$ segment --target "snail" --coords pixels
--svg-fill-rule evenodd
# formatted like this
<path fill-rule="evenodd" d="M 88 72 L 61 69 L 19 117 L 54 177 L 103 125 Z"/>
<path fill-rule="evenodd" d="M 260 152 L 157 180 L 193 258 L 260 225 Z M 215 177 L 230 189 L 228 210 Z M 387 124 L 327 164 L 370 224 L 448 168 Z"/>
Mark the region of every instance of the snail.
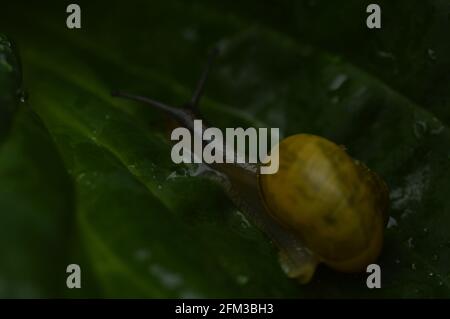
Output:
<path fill-rule="evenodd" d="M 364 272 L 367 266 L 375 261 L 380 254 L 383 242 L 383 233 L 387 223 L 389 202 L 387 185 L 377 174 L 370 170 L 363 164 L 349 156 L 344 148 L 322 137 L 308 134 L 295 134 L 284 139 L 276 146 L 279 153 L 279 170 L 274 174 L 259 174 L 258 165 L 236 163 L 222 163 L 208 164 L 215 170 L 226 176 L 226 189 L 233 202 L 245 213 L 247 218 L 264 232 L 279 249 L 280 263 L 288 276 L 296 279 L 301 283 L 309 283 L 318 264 L 323 263 L 335 270 L 346 273 Z M 169 115 L 184 127 L 193 130 L 193 122 L 197 117 L 197 108 L 213 58 L 218 53 L 215 49 L 210 57 L 199 81 L 191 101 L 181 108 L 173 107 L 145 97 L 130 94 L 116 90 L 112 95 L 145 103 L 163 111 Z"/>

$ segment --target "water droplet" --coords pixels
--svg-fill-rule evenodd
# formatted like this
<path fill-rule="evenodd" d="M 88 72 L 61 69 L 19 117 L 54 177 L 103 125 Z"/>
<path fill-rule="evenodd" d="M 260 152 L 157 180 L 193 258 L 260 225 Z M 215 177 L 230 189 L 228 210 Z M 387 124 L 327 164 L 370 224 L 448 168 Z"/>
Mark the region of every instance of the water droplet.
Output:
<path fill-rule="evenodd" d="M 348 76 L 344 74 L 339 74 L 334 78 L 329 87 L 329 90 L 334 91 L 338 90 L 348 79 Z"/>
<path fill-rule="evenodd" d="M 29 96 L 27 92 L 23 91 L 22 92 L 19 96 L 19 99 L 21 103 L 26 103 L 28 100 Z"/>
<path fill-rule="evenodd" d="M 13 65 L 10 64 L 7 58 L 6 54 L 0 53 L 0 64 L 4 69 L 5 70 L 9 72 L 13 72 L 14 68 Z"/>
<path fill-rule="evenodd" d="M 154 275 L 160 280 L 162 284 L 166 286 L 167 288 L 172 289 L 179 287 L 182 283 L 182 279 L 179 275 L 168 270 L 160 266 L 155 264 L 156 265 L 151 265 L 149 268 L 150 273 Z"/>
<path fill-rule="evenodd" d="M 439 286 L 443 286 L 443 282 L 441 280 L 439 283 Z"/>
<path fill-rule="evenodd" d="M 389 217 L 389 219 L 387 227 L 388 229 L 394 227 L 398 226 L 398 224 L 395 218 L 391 217 Z"/>
<path fill-rule="evenodd" d="M 379 57 L 387 59 L 391 59 L 394 60 L 395 58 L 395 56 L 390 52 L 382 51 L 378 51 L 377 54 Z"/>
<path fill-rule="evenodd" d="M 430 276 L 428 277 L 433 277 L 434 275 L 433 271 L 432 273 L 431 271 L 428 275 Z"/>
<path fill-rule="evenodd" d="M 134 256 L 138 261 L 144 261 L 150 258 L 151 256 L 151 254 L 149 250 L 145 249 L 137 249 L 139 250 L 135 251 Z"/>
<path fill-rule="evenodd" d="M 436 61 L 437 59 L 436 52 L 432 49 L 428 49 L 427 51 L 428 55 L 431 60 Z"/>
<path fill-rule="evenodd" d="M 17 97 L 18 97 L 20 102 L 22 103 L 26 103 L 24 102 L 28 101 L 28 92 L 24 91 L 23 89 L 19 89 L 18 91 L 17 89 Z"/>
<path fill-rule="evenodd" d="M 414 238 L 410 237 L 407 242 L 408 242 L 408 247 L 410 248 L 414 248 L 413 239 Z"/>
<path fill-rule="evenodd" d="M 158 188 L 160 191 L 162 189 L 162 185 L 158 185 L 157 189 Z"/>
<path fill-rule="evenodd" d="M 416 121 L 414 125 L 414 133 L 417 138 L 423 138 L 426 134 L 428 129 L 427 124 L 426 122 L 422 121 Z"/>
<path fill-rule="evenodd" d="M 415 263 L 412 263 L 411 265 L 411 269 L 414 270 L 416 270 L 416 266 Z"/>
<path fill-rule="evenodd" d="M 429 122 L 429 130 L 432 135 L 438 135 L 442 133 L 445 129 L 445 127 L 440 120 L 438 120 L 435 116 L 434 118 L 433 116 L 432 121 Z"/>
<path fill-rule="evenodd" d="M 240 217 L 241 221 L 241 225 L 243 228 L 247 228 L 250 227 L 250 223 L 247 219 L 245 215 L 241 212 L 240 211 L 236 211 L 236 214 Z"/>
<path fill-rule="evenodd" d="M 424 228 L 423 231 L 424 233 L 428 233 L 428 228 Z"/>
<path fill-rule="evenodd" d="M 431 134 L 434 135 L 438 135 L 442 133 L 444 130 L 445 128 L 442 124 L 441 126 L 432 130 L 431 129 Z"/>
<path fill-rule="evenodd" d="M 402 188 L 398 188 L 393 190 L 392 190 L 389 195 L 391 200 L 393 200 L 401 198 L 403 195 L 403 190 Z"/>
<path fill-rule="evenodd" d="M 339 103 L 340 99 L 339 96 L 335 96 L 333 97 L 332 97 L 331 101 L 334 105 L 335 104 Z"/>
<path fill-rule="evenodd" d="M 239 275 L 236 279 L 237 283 L 240 285 L 244 285 L 248 283 L 249 279 L 248 277 L 243 275 Z"/>
<path fill-rule="evenodd" d="M 424 167 L 413 172 L 404 178 L 404 187 L 397 189 L 391 193 L 391 196 L 398 195 L 392 202 L 392 207 L 396 209 L 404 209 L 404 210 L 401 216 L 402 219 L 407 217 L 414 212 L 410 208 L 412 203 L 419 202 L 422 198 L 424 193 L 428 187 L 430 178 L 430 168 L 428 165 Z"/>
<path fill-rule="evenodd" d="M 187 28 L 182 31 L 182 36 L 186 41 L 193 42 L 197 40 L 198 34 L 197 36 L 197 31 L 191 28 Z"/>

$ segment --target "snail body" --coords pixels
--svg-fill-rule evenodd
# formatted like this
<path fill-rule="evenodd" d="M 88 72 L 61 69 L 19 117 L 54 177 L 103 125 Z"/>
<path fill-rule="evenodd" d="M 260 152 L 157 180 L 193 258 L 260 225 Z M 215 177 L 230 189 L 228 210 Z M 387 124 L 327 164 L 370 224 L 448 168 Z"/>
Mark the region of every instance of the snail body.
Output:
<path fill-rule="evenodd" d="M 361 163 L 351 158 L 342 147 L 322 137 L 306 134 L 296 134 L 284 139 L 276 146 L 279 156 L 279 171 L 273 174 L 261 174 L 258 166 L 239 163 L 213 163 L 211 167 L 226 177 L 225 188 L 233 201 L 247 216 L 252 222 L 264 232 L 279 249 L 281 264 L 287 275 L 305 283 L 310 281 L 318 264 L 323 263 L 338 271 L 345 272 L 358 272 L 366 270 L 367 265 L 375 261 L 381 252 L 384 229 L 386 225 L 389 200 L 387 186 L 381 178 Z M 121 92 L 114 92 L 113 95 L 130 99 L 149 104 L 167 113 L 181 125 L 193 131 L 196 109 L 210 64 L 209 62 L 190 103 L 184 108 L 176 108 L 150 99 Z"/>

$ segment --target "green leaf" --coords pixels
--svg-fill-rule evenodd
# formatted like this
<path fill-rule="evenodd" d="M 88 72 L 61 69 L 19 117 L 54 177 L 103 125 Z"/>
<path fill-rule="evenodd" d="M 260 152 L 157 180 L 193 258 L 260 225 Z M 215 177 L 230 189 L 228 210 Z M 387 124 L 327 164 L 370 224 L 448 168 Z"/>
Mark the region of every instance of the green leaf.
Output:
<path fill-rule="evenodd" d="M 447 194 L 450 184 L 450 134 L 447 127 L 448 111 L 426 101 L 448 101 L 450 94 L 440 80 L 448 69 L 447 45 L 438 35 L 449 26 L 436 11 L 446 5 L 444 1 L 383 3 L 386 15 L 386 28 L 372 36 L 364 29 L 365 6 L 355 1 L 338 4 L 322 1 L 283 1 L 271 4 L 251 1 L 241 7 L 217 2 L 195 1 L 192 5 L 173 0 L 156 3 L 140 1 L 133 7 L 110 2 L 107 15 L 100 4 L 82 3 L 84 24 L 82 30 L 67 30 L 61 23 L 61 6 L 33 7 L 31 16 L 19 5 L 8 4 L 9 10 L 26 17 L 35 27 L 35 31 L 24 30 L 13 18 L 4 17 L 5 28 L 19 43 L 23 55 L 25 78 L 30 95 L 30 103 L 49 129 L 74 184 L 72 208 L 76 216 L 72 223 L 79 244 L 88 255 L 82 268 L 92 272 L 90 280 L 99 282 L 100 291 L 85 289 L 89 295 L 116 297 L 448 297 L 450 288 L 450 236 L 448 232 L 450 203 Z M 201 110 L 208 122 L 218 127 L 257 126 L 281 127 L 284 136 L 304 132 L 321 135 L 346 146 L 353 157 L 363 161 L 385 178 L 391 190 L 392 209 L 383 252 L 379 262 L 382 268 L 382 289 L 367 290 L 365 274 L 343 275 L 321 266 L 310 284 L 302 286 L 286 277 L 277 263 L 276 250 L 265 237 L 247 221 L 239 208 L 233 206 L 218 181 L 193 166 L 177 166 L 171 162 L 166 120 L 162 115 L 146 107 L 108 97 L 111 89 L 122 88 L 179 106 L 188 99 L 209 48 L 218 43 L 222 51 L 207 87 Z M 375 58 L 382 51 L 395 55 L 395 63 L 387 63 L 385 55 Z M 404 7 L 409 9 L 394 21 L 393 12 Z M 426 41 L 418 26 L 429 26 Z M 402 28 L 407 28 L 409 36 L 400 37 Z M 438 58 L 430 60 L 430 47 Z"/>
<path fill-rule="evenodd" d="M 1 119 L 5 130 L 11 128 L 0 147 L 0 298 L 53 298 L 74 295 L 67 292 L 65 268 L 75 257 L 78 263 L 83 264 L 85 258 L 83 250 L 77 243 L 78 234 L 73 232 L 73 188 L 61 158 L 51 137 L 41 120 L 26 103 L 21 81 L 22 76 L 17 52 L 7 38 L 2 36 L 3 63 L 1 73 L 0 99 L 3 113 Z M 87 285 L 91 291 L 96 291 L 95 282 Z M 89 279 L 89 270 L 83 274 Z M 87 293 L 82 296 L 93 296 Z"/>
<path fill-rule="evenodd" d="M 36 115 L 30 111 L 26 105 L 22 105 L 16 117 L 9 137 L 0 148 L 0 297 L 12 298 L 60 297 L 65 289 L 65 273 L 72 220 L 71 216 L 72 208 L 71 187 L 60 158 L 50 136 Z"/>
<path fill-rule="evenodd" d="M 447 126 L 450 122 L 450 105 L 448 89 L 450 79 L 448 73 L 450 66 L 450 44 L 445 39 L 445 35 L 450 29 L 450 2 L 446 0 L 431 0 L 427 1 L 415 0 L 380 0 L 375 2 L 381 6 L 382 28 L 378 30 L 371 30 L 365 27 L 368 15 L 365 8 L 374 1 L 348 0 L 344 2 L 320 0 L 293 1 L 289 0 L 260 2 L 255 0 L 242 3 L 227 1 L 213 1 L 213 6 L 222 12 L 232 14 L 236 12 L 250 22 L 265 25 L 304 43 L 308 43 L 346 59 L 382 81 L 439 117 Z"/>
<path fill-rule="evenodd" d="M 40 297 L 54 297 L 61 296 L 63 285 L 61 271 L 66 255 L 67 230 L 70 229 L 70 214 L 71 210 L 70 185 L 60 158 L 50 136 L 40 120 L 26 105 L 20 103 L 21 85 L 21 73 L 19 60 L 10 41 L 0 34 L 0 132 L 2 141 L 0 148 L 0 297 L 17 297 L 21 298 Z M 12 117 L 20 105 L 20 110 L 15 118 Z M 11 132 L 7 135 L 12 124 Z"/>

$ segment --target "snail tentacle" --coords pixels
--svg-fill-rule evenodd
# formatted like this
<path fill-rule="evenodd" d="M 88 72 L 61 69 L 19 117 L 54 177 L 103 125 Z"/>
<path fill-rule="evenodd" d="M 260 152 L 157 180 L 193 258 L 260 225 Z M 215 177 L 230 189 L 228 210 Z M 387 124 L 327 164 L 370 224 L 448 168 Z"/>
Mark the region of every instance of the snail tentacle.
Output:
<path fill-rule="evenodd" d="M 183 108 L 179 108 L 165 104 L 161 102 L 145 97 L 124 92 L 120 90 L 116 90 L 111 92 L 112 97 L 120 97 L 150 105 L 155 108 L 160 110 L 168 114 L 182 125 L 189 129 L 189 130 L 193 130 L 193 125 L 195 117 L 193 113 L 189 109 Z"/>
<path fill-rule="evenodd" d="M 193 113 L 198 114 L 198 108 L 199 102 L 203 94 L 207 78 L 212 69 L 213 63 L 219 52 L 218 48 L 214 47 L 210 52 L 205 66 L 201 75 L 199 79 L 195 90 L 190 101 L 186 105 L 185 107 L 191 109 Z"/>

